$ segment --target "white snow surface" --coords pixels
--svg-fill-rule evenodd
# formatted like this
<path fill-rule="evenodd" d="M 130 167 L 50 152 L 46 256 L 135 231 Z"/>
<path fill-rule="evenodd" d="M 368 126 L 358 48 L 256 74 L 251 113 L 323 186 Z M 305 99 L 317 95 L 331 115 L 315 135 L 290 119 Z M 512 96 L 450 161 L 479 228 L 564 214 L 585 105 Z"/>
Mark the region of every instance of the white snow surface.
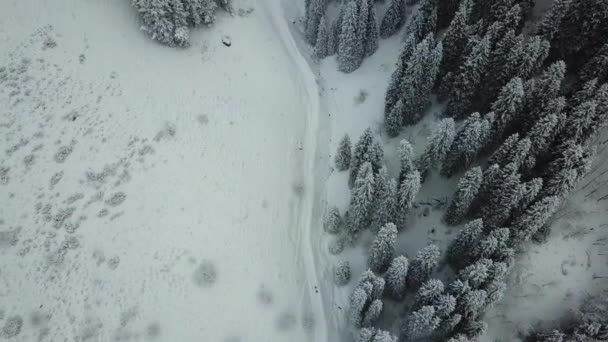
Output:
<path fill-rule="evenodd" d="M 8 317 L 20 316 L 24 323 L 14 341 L 326 341 L 325 315 L 315 266 L 320 260 L 311 243 L 319 233 L 319 198 L 323 185 L 316 177 L 321 154 L 316 142 L 324 135 L 319 115 L 320 105 L 315 78 L 295 42 L 280 1 L 236 1 L 238 16 L 220 15 L 213 28 L 192 30 L 189 50 L 170 49 L 153 42 L 140 31 L 138 17 L 127 1 L 33 0 L 4 0 L 0 5 L 0 67 L 0 110 L 0 327 Z M 230 36 L 232 47 L 222 45 L 223 36 Z"/>

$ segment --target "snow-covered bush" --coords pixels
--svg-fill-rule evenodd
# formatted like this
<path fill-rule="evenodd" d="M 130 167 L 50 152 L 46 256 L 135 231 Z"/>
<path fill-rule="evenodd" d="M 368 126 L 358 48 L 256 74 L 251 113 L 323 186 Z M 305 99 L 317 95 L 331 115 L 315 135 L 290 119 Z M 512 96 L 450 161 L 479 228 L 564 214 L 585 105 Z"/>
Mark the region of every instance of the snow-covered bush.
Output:
<path fill-rule="evenodd" d="M 347 261 L 340 260 L 334 267 L 334 280 L 336 284 L 336 285 L 341 286 L 347 284 L 350 280 L 351 278 L 351 274 L 350 263 Z"/>

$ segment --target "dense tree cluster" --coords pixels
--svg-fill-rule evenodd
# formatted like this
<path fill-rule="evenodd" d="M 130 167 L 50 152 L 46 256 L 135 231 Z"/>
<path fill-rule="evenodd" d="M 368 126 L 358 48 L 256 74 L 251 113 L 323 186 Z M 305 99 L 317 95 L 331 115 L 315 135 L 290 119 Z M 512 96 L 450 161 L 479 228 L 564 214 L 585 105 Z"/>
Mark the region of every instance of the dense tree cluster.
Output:
<path fill-rule="evenodd" d="M 170 46 L 188 47 L 190 43 L 189 40 L 189 32 L 191 28 L 203 25 L 211 26 L 215 20 L 215 12 L 219 7 L 232 14 L 232 9 L 231 0 L 132 0 L 132 4 L 138 12 L 142 20 L 143 25 L 142 29 L 151 36 L 151 38 L 163 44 Z"/>

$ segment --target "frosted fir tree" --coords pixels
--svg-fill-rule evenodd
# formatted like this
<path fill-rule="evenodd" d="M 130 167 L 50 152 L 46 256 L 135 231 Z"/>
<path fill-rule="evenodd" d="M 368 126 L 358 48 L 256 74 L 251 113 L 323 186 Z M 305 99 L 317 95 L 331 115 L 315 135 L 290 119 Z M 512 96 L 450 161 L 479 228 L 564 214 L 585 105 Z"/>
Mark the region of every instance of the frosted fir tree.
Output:
<path fill-rule="evenodd" d="M 334 267 L 334 281 L 336 285 L 341 286 L 345 285 L 350 281 L 351 277 L 351 272 L 350 263 L 347 261 L 340 260 Z"/>
<path fill-rule="evenodd" d="M 450 294 L 443 294 L 438 297 L 435 302 L 435 307 L 437 315 L 443 320 L 449 320 L 454 311 L 456 307 L 456 298 Z"/>
<path fill-rule="evenodd" d="M 477 244 L 483 233 L 483 219 L 477 219 L 467 223 L 450 246 L 447 253 L 448 261 L 455 269 L 459 269 L 471 263 L 473 258 L 476 256 L 475 252 Z"/>
<path fill-rule="evenodd" d="M 444 293 L 444 286 L 442 281 L 437 279 L 430 279 L 423 283 L 416 293 L 413 306 L 414 310 L 421 308 L 424 306 L 436 306 L 440 299 Z"/>
<path fill-rule="evenodd" d="M 496 281 L 498 282 L 493 282 L 488 285 L 484 290 L 486 291 L 487 295 L 486 303 L 486 307 L 490 307 L 499 302 L 504 297 L 504 293 L 506 290 L 506 284 L 501 281 Z"/>
<path fill-rule="evenodd" d="M 602 47 L 589 61 L 584 64 L 578 74 L 580 81 L 585 82 L 595 79 L 597 80 L 598 84 L 608 81 L 608 42 L 602 46 Z"/>
<path fill-rule="evenodd" d="M 448 224 L 453 225 L 459 224 L 463 221 L 470 209 L 473 202 L 477 195 L 483 179 L 483 173 L 480 167 L 474 167 L 465 173 L 458 183 L 457 189 L 448 208 L 445 213 L 444 219 Z"/>
<path fill-rule="evenodd" d="M 421 0 L 418 10 L 414 17 L 410 21 L 406 29 L 406 34 L 412 35 L 418 42 L 424 39 L 428 34 L 434 34 L 436 28 L 437 16 L 437 11 L 436 0 Z"/>
<path fill-rule="evenodd" d="M 473 98 L 479 89 L 481 80 L 483 75 L 487 69 L 491 47 L 490 37 L 487 34 L 483 39 L 479 39 L 475 36 L 471 38 L 471 52 L 464 58 L 464 62 L 455 75 L 448 101 L 446 110 L 449 115 L 456 118 L 464 118 L 469 114 L 474 105 Z"/>
<path fill-rule="evenodd" d="M 337 53 L 338 45 L 338 34 L 335 33 L 339 30 L 337 28 L 337 24 L 338 20 L 337 19 L 332 22 L 330 29 L 329 27 L 329 33 L 327 47 L 327 56 L 332 56 L 336 54 Z"/>
<path fill-rule="evenodd" d="M 402 123 L 403 112 L 405 111 L 405 106 L 402 100 L 400 98 L 397 102 L 388 113 L 385 113 L 384 124 L 387 135 L 391 137 L 395 137 L 399 134 L 401 129 Z"/>
<path fill-rule="evenodd" d="M 345 16 L 346 10 L 346 3 L 342 3 L 340 6 L 340 9 L 338 14 L 332 25 L 332 29 L 335 53 L 334 54 L 338 52 L 343 20 Z"/>
<path fill-rule="evenodd" d="M 210 26 L 215 20 L 215 12 L 219 4 L 222 9 L 232 14 L 231 2 L 226 0 L 217 2 L 213 0 L 182 0 L 185 10 L 188 14 L 190 23 L 194 26 L 205 25 Z"/>
<path fill-rule="evenodd" d="M 566 67 L 564 61 L 559 61 L 552 64 L 536 79 L 532 80 L 527 83 L 526 96 L 524 110 L 525 127 L 529 129 L 539 118 L 545 107 L 553 100 L 558 97 L 561 89 L 561 85 L 564 79 L 566 71 Z"/>
<path fill-rule="evenodd" d="M 370 327 L 374 326 L 381 314 L 383 309 L 383 302 L 379 299 L 374 299 L 371 303 L 367 309 L 364 318 L 362 322 L 362 327 Z"/>
<path fill-rule="evenodd" d="M 339 171 L 343 171 L 347 170 L 350 166 L 352 152 L 351 141 L 349 135 L 345 134 L 341 140 L 338 146 L 334 161 L 336 166 Z"/>
<path fill-rule="evenodd" d="M 567 13 L 573 0 L 555 0 L 552 4 L 552 6 L 550 10 L 546 12 L 542 20 L 538 23 L 535 34 L 543 36 L 546 40 L 551 41 L 555 35 L 559 30 L 560 25 L 564 17 Z"/>
<path fill-rule="evenodd" d="M 376 232 L 383 226 L 391 222 L 396 222 L 398 216 L 397 213 L 397 207 L 398 195 L 397 184 L 394 179 L 390 179 L 386 184 L 385 190 L 380 193 L 376 192 L 376 204 L 374 214 L 372 220 L 371 231 Z M 382 170 L 380 174 L 382 176 Z"/>
<path fill-rule="evenodd" d="M 518 144 L 520 143 L 519 134 L 515 133 L 507 138 L 497 151 L 489 158 L 488 162 L 491 166 L 491 164 L 497 164 L 501 167 L 515 161 L 512 159 L 517 158 L 520 163 L 514 162 L 519 167 L 523 161 L 521 158 L 525 159 L 526 155 L 520 156 L 515 155 L 517 148 Z M 527 138 L 528 146 L 530 141 Z M 529 151 L 529 145 L 528 148 Z"/>
<path fill-rule="evenodd" d="M 356 342 L 373 342 L 374 336 L 376 333 L 376 329 L 372 327 L 368 328 L 362 328 L 359 332 Z"/>
<path fill-rule="evenodd" d="M 596 117 L 597 109 L 597 101 L 587 101 L 576 107 L 571 111 L 563 133 L 563 138 L 574 141 L 578 143 L 585 144 L 591 136 L 592 137 L 597 130 L 594 119 Z"/>
<path fill-rule="evenodd" d="M 410 142 L 406 139 L 402 139 L 399 144 L 398 152 L 400 163 L 399 185 L 405 178 L 405 176 L 415 170 L 414 165 L 414 155 L 413 148 Z"/>
<path fill-rule="evenodd" d="M 140 15 L 143 23 L 142 30 L 149 34 L 153 40 L 157 40 L 159 42 L 170 46 L 174 46 L 174 37 L 175 25 L 170 14 L 172 10 L 170 6 L 170 2 L 167 0 L 148 1 L 144 0 L 133 0 L 132 4 L 136 9 Z"/>
<path fill-rule="evenodd" d="M 533 36 L 525 45 L 523 59 L 517 71 L 517 75 L 523 79 L 529 78 L 537 72 L 541 68 L 549 54 L 550 45 L 549 42 L 543 39 L 539 36 Z"/>
<path fill-rule="evenodd" d="M 523 106 L 524 98 L 524 94 L 523 81 L 518 77 L 513 77 L 502 89 L 496 100 L 492 105 L 491 110 L 496 114 L 495 129 L 496 134 L 495 141 L 504 137 L 507 133 L 511 131 L 514 123 L 517 119 Z"/>
<path fill-rule="evenodd" d="M 323 16 L 320 21 L 320 23 L 318 27 L 318 31 L 316 43 L 314 47 L 314 54 L 316 58 L 321 59 L 326 58 L 329 54 L 329 38 L 330 32 L 328 27 L 326 23 L 325 17 Z"/>
<path fill-rule="evenodd" d="M 482 208 L 482 214 L 485 223 L 489 226 L 502 226 L 510 216 L 512 208 L 515 208 L 520 198 L 520 180 L 521 176 L 517 171 L 518 167 L 515 163 L 511 163 L 501 169 L 498 177 L 498 181 L 492 189 L 488 200 Z"/>
<path fill-rule="evenodd" d="M 390 126 L 389 123 L 388 117 L 392 112 L 402 94 L 402 88 L 401 83 L 407 69 L 409 60 L 417 44 L 414 41 L 412 35 L 407 37 L 397 61 L 396 67 L 391 76 L 385 97 L 385 107 L 384 111 L 385 117 L 385 123 L 387 126 L 387 132 L 393 136 L 398 134 L 401 126 L 401 116 L 397 116 L 398 120 L 392 123 L 395 127 Z M 392 128 L 389 132 L 388 128 Z"/>
<path fill-rule="evenodd" d="M 374 201 L 374 176 L 371 164 L 369 162 L 365 162 L 360 169 L 352 191 L 352 195 L 349 213 L 350 213 L 351 222 L 350 231 L 351 236 L 357 235 L 355 234 L 369 225 L 369 221 Z"/>
<path fill-rule="evenodd" d="M 557 157 L 546 167 L 545 185 L 542 192 L 542 197 L 552 196 L 565 197 L 569 192 L 573 191 L 580 180 L 584 178 L 591 168 L 595 152 L 594 149 L 584 148 L 572 141 L 569 141 L 560 145 L 556 148 L 558 152 L 556 153 Z"/>
<path fill-rule="evenodd" d="M 338 47 L 338 66 L 340 71 L 347 73 L 353 72 L 355 70 L 360 66 L 363 58 L 362 51 L 362 42 L 361 37 L 358 36 L 360 19 L 358 15 L 358 6 L 356 1 L 351 1 L 346 4 L 346 8 L 344 16 L 342 20 L 342 26 L 340 31 Z"/>
<path fill-rule="evenodd" d="M 389 266 L 389 264 L 393 258 L 395 250 L 395 245 L 398 231 L 395 225 L 390 222 L 380 229 L 370 248 L 368 261 L 368 265 L 371 270 L 378 273 L 383 273 Z"/>
<path fill-rule="evenodd" d="M 358 4 L 358 10 L 357 14 L 358 18 L 357 36 L 361 41 L 360 47 L 361 51 L 359 52 L 362 60 L 365 56 L 365 46 L 366 42 L 365 41 L 367 34 L 367 22 L 369 14 L 369 4 L 367 0 L 357 0 Z"/>
<path fill-rule="evenodd" d="M 402 331 L 403 335 L 407 337 L 408 340 L 415 340 L 429 337 L 439 326 L 441 319 L 436 314 L 434 306 L 425 306 L 411 313 L 403 326 Z"/>
<path fill-rule="evenodd" d="M 455 134 L 455 124 L 453 118 L 448 118 L 441 120 L 433 130 L 428 140 L 428 142 L 424 152 L 417 161 L 417 167 L 421 174 L 423 179 L 424 179 L 429 170 L 436 167 L 442 163 L 453 142 Z"/>
<path fill-rule="evenodd" d="M 384 330 L 380 330 L 378 329 L 376 333 L 372 342 L 396 342 L 398 341 L 397 337 L 393 335 L 389 332 Z"/>
<path fill-rule="evenodd" d="M 380 29 L 380 36 L 383 38 L 387 38 L 396 33 L 404 24 L 406 19 L 407 13 L 407 7 L 404 0 L 391 0 L 390 6 L 388 8 L 381 22 Z"/>
<path fill-rule="evenodd" d="M 414 170 L 406 175 L 401 184 L 398 191 L 398 200 L 397 205 L 398 219 L 398 225 L 399 229 L 403 229 L 405 227 L 406 219 L 409 210 L 413 207 L 415 199 L 420 189 L 421 185 L 420 173 L 416 170 Z"/>
<path fill-rule="evenodd" d="M 373 0 L 367 0 L 368 14 L 366 22 L 366 31 L 364 46 L 365 56 L 367 57 L 373 55 L 377 50 L 379 46 L 379 34 L 378 25 L 376 21 L 376 9 L 374 3 L 376 2 Z"/>
<path fill-rule="evenodd" d="M 470 0 L 466 0 L 461 2 L 456 13 L 449 26 L 443 40 L 443 52 L 440 70 L 438 77 L 440 81 L 449 72 L 453 72 L 457 71 L 461 57 L 467 44 L 468 38 L 468 27 L 467 23 L 471 5 Z M 442 1 L 439 6 L 443 3 L 449 2 L 447 1 Z"/>
<path fill-rule="evenodd" d="M 542 189 L 543 185 L 543 179 L 539 177 L 540 178 L 535 178 L 527 182 L 522 184 L 520 188 L 520 199 L 513 211 L 512 216 L 514 219 L 519 217 L 524 214 L 528 207 L 536 200 Z"/>
<path fill-rule="evenodd" d="M 350 297 L 350 314 L 349 319 L 351 324 L 356 327 L 361 327 L 363 322 L 364 316 L 364 311 L 369 299 L 368 297 L 371 292 L 372 285 L 368 283 L 356 287 Z"/>
<path fill-rule="evenodd" d="M 387 293 L 390 297 L 394 299 L 399 300 L 403 299 L 407 286 L 406 282 L 409 264 L 408 259 L 404 256 L 399 256 L 393 259 L 385 275 L 386 283 L 386 287 Z"/>
<path fill-rule="evenodd" d="M 323 221 L 323 227 L 325 231 L 331 234 L 336 234 L 340 232 L 342 228 L 342 219 L 339 210 L 336 206 L 331 206 L 326 212 Z"/>
<path fill-rule="evenodd" d="M 479 250 L 474 253 L 485 259 L 490 259 L 494 260 L 498 259 L 502 260 L 506 256 L 503 250 L 509 248 L 509 241 L 510 233 L 509 229 L 505 228 L 499 228 L 491 231 L 488 236 L 481 240 L 477 248 Z"/>
<path fill-rule="evenodd" d="M 569 102 L 571 107 L 576 107 L 586 102 L 595 100 L 595 96 L 598 89 L 598 82 L 597 77 L 593 79 L 588 81 L 579 86 L 577 90 L 571 97 Z"/>
<path fill-rule="evenodd" d="M 557 131 L 561 117 L 561 111 L 556 114 L 549 114 L 543 117 L 532 127 L 528 133 L 528 137 L 531 139 L 531 147 L 530 149 L 532 156 L 546 155 L 551 145 L 555 140 L 557 136 Z"/>
<path fill-rule="evenodd" d="M 305 35 L 306 39 L 311 45 L 315 45 L 317 41 L 317 35 L 319 31 L 318 29 L 325 11 L 326 4 L 326 0 L 310 0 L 308 6 L 306 6 L 305 29 Z"/>
<path fill-rule="evenodd" d="M 473 341 L 478 341 L 480 337 L 484 335 L 487 330 L 488 325 L 484 321 L 478 320 L 469 320 L 471 319 L 465 321 L 465 323 L 462 327 L 462 331 Z M 487 293 L 486 296 L 487 298 Z"/>
<path fill-rule="evenodd" d="M 374 141 L 374 142 L 371 147 L 369 154 L 369 160 L 372 166 L 372 167 L 374 174 L 378 173 L 380 169 L 384 166 L 384 153 L 382 145 L 380 141 Z"/>
<path fill-rule="evenodd" d="M 473 162 L 482 148 L 482 138 L 487 135 L 484 131 L 484 127 L 479 113 L 473 113 L 467 119 L 459 132 L 457 133 L 442 165 L 441 174 L 445 176 L 450 177 L 456 173 L 470 167 Z"/>
<path fill-rule="evenodd" d="M 371 162 L 371 154 L 370 152 L 374 142 L 373 134 L 370 128 L 367 128 L 362 134 L 357 142 L 354 147 L 350 164 L 349 186 L 352 187 L 354 184 L 358 174 L 359 169 L 364 162 Z"/>
<path fill-rule="evenodd" d="M 468 320 L 473 320 L 480 316 L 484 312 L 486 308 L 487 296 L 487 292 L 481 289 L 479 290 L 473 290 L 466 293 L 459 302 L 460 310 L 461 314 Z"/>
<path fill-rule="evenodd" d="M 482 286 L 488 279 L 490 275 L 490 268 L 493 264 L 492 260 L 488 259 L 481 259 L 466 267 L 459 272 L 458 277 L 460 280 L 465 281 L 473 288 L 477 289 L 482 287 Z"/>
<path fill-rule="evenodd" d="M 420 250 L 416 255 L 415 259 L 410 262 L 407 279 L 408 286 L 413 289 L 418 287 L 429 278 L 431 274 L 438 264 L 438 261 L 440 254 L 439 248 L 435 245 L 431 244 Z"/>
<path fill-rule="evenodd" d="M 560 203 L 559 197 L 552 196 L 554 197 L 546 197 L 530 206 L 523 215 L 516 219 L 512 226 L 514 233 L 514 237 L 516 241 L 528 241 L 534 233 L 539 230 L 554 213 L 557 209 Z"/>

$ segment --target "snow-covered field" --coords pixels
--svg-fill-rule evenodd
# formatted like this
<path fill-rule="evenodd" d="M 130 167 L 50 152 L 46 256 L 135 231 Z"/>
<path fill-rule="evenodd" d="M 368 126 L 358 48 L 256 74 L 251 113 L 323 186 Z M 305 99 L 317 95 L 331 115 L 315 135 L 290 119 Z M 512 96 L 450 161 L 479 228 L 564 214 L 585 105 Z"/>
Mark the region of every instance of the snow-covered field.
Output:
<path fill-rule="evenodd" d="M 311 246 L 311 235 L 318 234 L 318 216 L 312 216 L 320 184 L 314 181 L 319 104 L 313 76 L 296 48 L 279 2 L 237 2 L 238 16 L 221 16 L 213 28 L 192 31 L 192 46 L 186 50 L 171 49 L 154 43 L 139 30 L 138 17 L 127 1 L 7 0 L 0 4 L 0 237 L 0 323 L 23 321 L 15 341 L 108 341 L 112 340 L 167 341 L 325 341 L 325 322 Z M 222 45 L 222 36 L 230 36 L 232 47 Z"/>

